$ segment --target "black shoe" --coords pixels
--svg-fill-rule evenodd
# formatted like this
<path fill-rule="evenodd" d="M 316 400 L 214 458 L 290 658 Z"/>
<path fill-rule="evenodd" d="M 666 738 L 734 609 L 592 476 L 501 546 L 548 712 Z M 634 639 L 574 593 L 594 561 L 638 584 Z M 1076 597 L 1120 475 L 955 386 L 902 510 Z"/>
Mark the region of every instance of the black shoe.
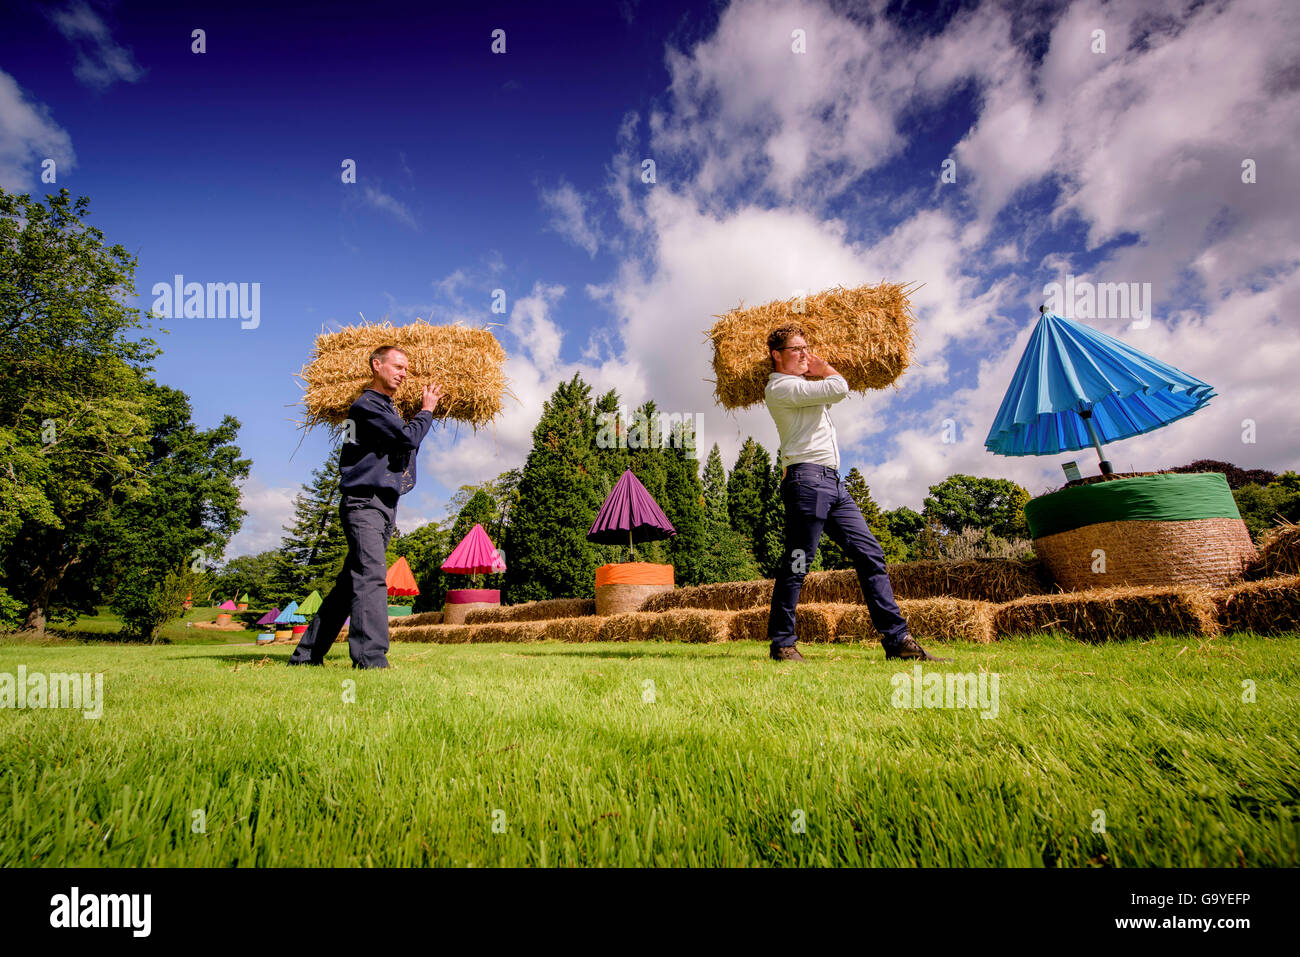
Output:
<path fill-rule="evenodd" d="M 953 659 L 934 656 L 925 651 L 909 634 L 903 638 L 901 642 L 891 648 L 886 648 L 886 659 L 912 659 L 941 662 L 951 662 Z"/>
<path fill-rule="evenodd" d="M 793 661 L 802 662 L 806 660 L 800 653 L 794 645 L 789 646 L 771 646 L 769 655 L 771 659 L 779 661 Z"/>

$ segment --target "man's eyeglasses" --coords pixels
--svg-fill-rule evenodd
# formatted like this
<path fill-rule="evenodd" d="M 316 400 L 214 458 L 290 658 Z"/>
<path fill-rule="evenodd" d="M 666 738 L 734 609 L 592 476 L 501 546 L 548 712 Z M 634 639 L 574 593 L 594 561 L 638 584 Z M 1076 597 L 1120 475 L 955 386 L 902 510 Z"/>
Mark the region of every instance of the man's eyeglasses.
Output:
<path fill-rule="evenodd" d="M 800 353 L 808 354 L 811 352 L 810 347 L 806 346 L 794 347 L 789 346 L 785 347 L 781 347 L 775 351 L 792 351 Z"/>

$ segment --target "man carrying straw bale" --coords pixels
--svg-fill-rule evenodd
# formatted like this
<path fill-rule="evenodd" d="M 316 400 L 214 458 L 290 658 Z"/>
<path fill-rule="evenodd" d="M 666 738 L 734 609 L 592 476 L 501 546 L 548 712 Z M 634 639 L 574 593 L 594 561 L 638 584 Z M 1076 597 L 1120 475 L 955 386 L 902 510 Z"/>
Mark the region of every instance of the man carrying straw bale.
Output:
<path fill-rule="evenodd" d="M 422 408 L 408 423 L 398 414 L 392 398 L 407 377 L 408 357 L 396 345 L 384 345 L 374 350 L 369 359 L 372 380 L 348 411 L 349 434 L 340 449 L 341 494 L 340 514 L 349 549 L 342 571 L 290 658 L 290 665 L 320 665 L 350 613 L 349 648 L 354 668 L 386 668 L 389 645 L 385 550 L 395 527 L 395 511 L 399 497 L 415 487 L 417 450 L 433 423 L 433 412 L 443 394 L 434 383 L 423 386 Z"/>
<path fill-rule="evenodd" d="M 839 475 L 839 451 L 828 407 L 848 396 L 849 384 L 830 364 L 809 350 L 803 326 L 789 322 L 771 331 L 766 342 L 775 369 L 769 376 L 764 398 L 780 435 L 779 461 L 783 467 L 781 493 L 785 508 L 785 552 L 776 574 L 768 626 L 771 659 L 805 661 L 796 647 L 796 610 L 806 571 L 814 560 L 823 531 L 838 543 L 855 566 L 873 625 L 881 635 L 887 659 L 898 658 L 949 661 L 929 654 L 908 634 L 908 627 L 895 601 L 882 549 Z M 825 377 L 811 382 L 806 376 Z"/>

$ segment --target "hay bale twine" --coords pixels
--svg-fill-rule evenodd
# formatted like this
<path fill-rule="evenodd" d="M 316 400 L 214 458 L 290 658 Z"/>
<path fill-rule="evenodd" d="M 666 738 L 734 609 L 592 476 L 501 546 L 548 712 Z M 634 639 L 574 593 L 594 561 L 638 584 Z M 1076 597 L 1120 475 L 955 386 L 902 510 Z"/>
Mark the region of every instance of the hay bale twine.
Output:
<path fill-rule="evenodd" d="M 465 624 L 468 614 L 473 611 L 500 607 L 500 591 L 496 589 L 453 589 L 446 592 L 446 603 L 443 611 L 442 624 L 451 625 Z"/>
<path fill-rule="evenodd" d="M 1043 560 L 1059 587 L 1069 591 L 1128 586 L 1190 585 L 1220 587 L 1243 579 L 1247 564 L 1257 559 L 1257 551 L 1237 510 L 1225 477 L 1221 473 L 1164 473 L 1070 487 L 1029 501 L 1024 509 L 1037 555 Z"/>
<path fill-rule="evenodd" d="M 651 596 L 674 590 L 674 570 L 673 565 L 635 562 L 606 564 L 596 570 L 595 586 L 596 615 L 602 617 L 638 611 Z"/>

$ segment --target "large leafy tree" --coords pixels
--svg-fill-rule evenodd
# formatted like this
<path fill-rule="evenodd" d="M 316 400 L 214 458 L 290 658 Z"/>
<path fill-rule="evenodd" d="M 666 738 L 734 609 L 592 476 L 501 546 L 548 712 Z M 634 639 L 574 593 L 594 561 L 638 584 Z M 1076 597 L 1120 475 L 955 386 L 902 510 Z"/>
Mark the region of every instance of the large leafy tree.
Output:
<path fill-rule="evenodd" d="M 881 521 L 896 541 L 905 549 L 906 557 L 901 560 L 911 560 L 917 539 L 925 526 L 925 519 L 917 512 L 906 506 L 881 512 Z"/>
<path fill-rule="evenodd" d="M 240 507 L 237 481 L 248 477 L 251 460 L 240 458 L 236 441 L 240 422 L 226 415 L 217 428 L 199 431 L 192 422 L 189 399 L 177 389 L 147 384 L 151 435 L 144 473 L 150 492 L 119 507 L 111 528 L 105 529 L 99 574 L 111 585 L 113 607 L 127 619 L 155 622 L 157 613 L 137 614 L 137 610 L 155 608 L 159 582 L 175 582 L 178 567 L 196 573 L 213 567 L 240 526 L 245 513 Z M 179 579 L 188 587 L 194 587 L 194 580 L 183 575 Z"/>
<path fill-rule="evenodd" d="M 950 533 L 957 533 L 967 528 L 981 529 L 1006 539 L 1027 537 L 1028 531 L 1022 510 L 1031 497 L 1027 490 L 1011 480 L 984 478 L 961 474 L 956 474 L 931 487 L 924 501 L 924 517 Z"/>
<path fill-rule="evenodd" d="M 543 413 L 533 432 L 533 444 L 519 481 L 518 497 L 506 535 L 507 566 L 506 587 L 510 603 L 550 598 L 590 596 L 594 585 L 594 569 L 602 562 L 600 552 L 585 539 L 600 504 L 599 464 L 595 452 L 595 415 L 589 387 L 576 373 L 572 380 L 560 384 L 544 406 Z"/>
<path fill-rule="evenodd" d="M 274 603 L 270 599 L 268 589 L 275 575 L 280 552 L 276 549 L 270 549 L 254 555 L 239 556 L 226 561 L 218 572 L 212 576 L 211 583 L 214 595 L 228 597 L 248 593 L 251 607 L 268 607 Z M 194 594 L 196 602 L 206 599 L 206 595 Z"/>
<path fill-rule="evenodd" d="M 125 303 L 134 293 L 135 259 L 120 245 L 106 246 L 102 232 L 81 222 L 89 212 L 88 198 L 73 200 L 67 190 L 46 196 L 46 202 L 0 190 L 0 372 L 5 384 L 0 391 L 0 553 L 4 554 L 0 588 L 24 606 L 24 625 L 41 632 L 65 576 L 91 552 L 114 523 L 116 508 L 149 492 L 145 472 L 150 450 L 150 396 L 143 373 L 159 351 L 151 338 L 131 339 L 130 331 L 149 325 L 139 310 Z"/>

